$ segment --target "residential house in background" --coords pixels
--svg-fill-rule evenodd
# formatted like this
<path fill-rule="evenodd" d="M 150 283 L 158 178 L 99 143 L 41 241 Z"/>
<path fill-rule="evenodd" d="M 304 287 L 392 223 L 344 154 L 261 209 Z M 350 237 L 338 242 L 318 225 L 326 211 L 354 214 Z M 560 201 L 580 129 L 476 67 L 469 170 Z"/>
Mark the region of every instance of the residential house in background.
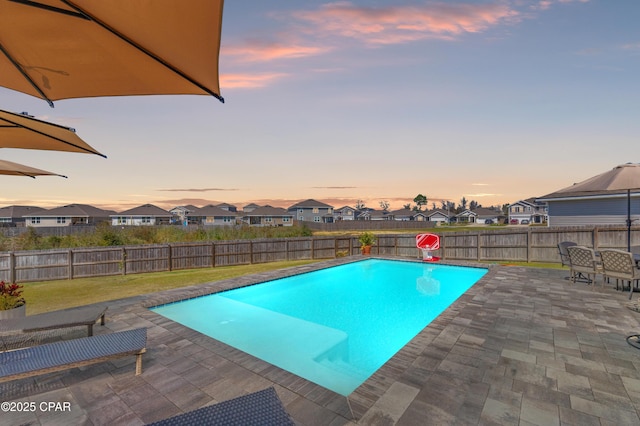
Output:
<path fill-rule="evenodd" d="M 178 206 L 168 211 L 173 215 L 173 218 L 171 219 L 172 223 L 176 223 L 187 224 L 187 218 L 188 214 L 199 209 L 195 206 L 191 205 L 184 206 Z"/>
<path fill-rule="evenodd" d="M 431 221 L 429 222 L 445 223 L 449 222 L 450 217 L 448 212 L 444 210 L 440 209 L 433 209 L 425 212 L 426 220 Z"/>
<path fill-rule="evenodd" d="M 96 225 L 102 222 L 109 222 L 109 216 L 114 212 L 101 209 L 90 205 L 80 204 L 72 204 L 42 211 L 37 211 L 23 215 L 26 226 L 39 227 L 59 227 L 83 225 Z"/>
<path fill-rule="evenodd" d="M 260 207 L 260 206 L 254 203 L 250 203 L 250 204 L 244 206 L 243 208 L 243 212 L 246 213 L 251 212 Z"/>
<path fill-rule="evenodd" d="M 574 226 L 597 225 L 626 225 L 627 216 L 630 210 L 632 225 L 637 225 L 640 218 L 640 192 L 631 192 L 627 198 L 627 191 L 615 190 L 580 192 L 569 192 L 565 190 L 546 195 L 537 199 L 538 202 L 545 202 L 548 206 L 548 226 Z"/>
<path fill-rule="evenodd" d="M 231 226 L 236 224 L 236 218 L 238 214 L 235 212 L 224 209 L 214 205 L 207 205 L 188 214 L 188 220 L 189 224 L 194 224 L 208 226 Z"/>
<path fill-rule="evenodd" d="M 216 206 L 224 210 L 232 212 L 237 213 L 237 207 L 234 205 L 226 203 L 221 203 L 217 205 Z"/>
<path fill-rule="evenodd" d="M 499 218 L 504 214 L 500 211 L 495 209 L 479 207 L 472 211 L 476 214 L 476 223 L 481 224 L 486 224 L 491 223 L 493 224 L 498 223 Z"/>
<path fill-rule="evenodd" d="M 249 212 L 243 212 L 242 221 L 252 226 L 292 226 L 293 222 L 294 216 L 286 210 L 282 208 L 278 208 L 267 205 L 268 206 L 259 207 Z"/>
<path fill-rule="evenodd" d="M 110 215 L 112 225 L 117 226 L 138 226 L 161 225 L 165 225 L 170 224 L 173 215 L 168 211 L 151 204 L 145 204 L 119 213 Z"/>
<path fill-rule="evenodd" d="M 403 208 L 398 210 L 392 211 L 389 214 L 393 220 L 400 221 L 427 221 L 426 212 Z"/>
<path fill-rule="evenodd" d="M 0 208 L 0 226 L 21 227 L 25 227 L 25 220 L 24 215 L 33 214 L 40 212 L 45 211 L 45 209 L 40 207 L 34 206 L 22 206 L 14 205 Z"/>
<path fill-rule="evenodd" d="M 534 198 L 529 198 L 525 200 L 520 200 L 508 206 L 508 219 L 510 224 L 515 218 L 520 224 L 522 220 L 527 220 L 531 223 L 543 223 L 547 221 L 547 215 L 548 207 L 546 202 L 538 201 Z"/>
<path fill-rule="evenodd" d="M 319 223 L 329 223 L 333 222 L 333 206 L 327 204 L 313 199 L 309 199 L 295 204 L 289 207 L 287 210 L 297 221 L 307 221 Z"/>
<path fill-rule="evenodd" d="M 334 223 L 335 221 L 350 220 L 355 220 L 356 213 L 356 209 L 352 207 L 348 206 L 344 206 L 337 209 L 334 209 L 333 217 L 334 219 Z"/>
<path fill-rule="evenodd" d="M 452 219 L 453 222 L 464 223 L 476 223 L 477 218 L 477 214 L 469 209 L 465 209 L 465 210 L 453 216 Z"/>

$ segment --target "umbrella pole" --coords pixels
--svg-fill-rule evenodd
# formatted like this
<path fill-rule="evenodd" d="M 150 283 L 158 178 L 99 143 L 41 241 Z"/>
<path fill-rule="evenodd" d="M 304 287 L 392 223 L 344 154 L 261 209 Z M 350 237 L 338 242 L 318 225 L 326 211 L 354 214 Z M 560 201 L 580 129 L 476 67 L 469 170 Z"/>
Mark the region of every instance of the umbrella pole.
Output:
<path fill-rule="evenodd" d="M 628 250 L 630 253 L 631 249 L 631 206 L 630 189 L 628 189 L 627 192 L 627 236 Z"/>

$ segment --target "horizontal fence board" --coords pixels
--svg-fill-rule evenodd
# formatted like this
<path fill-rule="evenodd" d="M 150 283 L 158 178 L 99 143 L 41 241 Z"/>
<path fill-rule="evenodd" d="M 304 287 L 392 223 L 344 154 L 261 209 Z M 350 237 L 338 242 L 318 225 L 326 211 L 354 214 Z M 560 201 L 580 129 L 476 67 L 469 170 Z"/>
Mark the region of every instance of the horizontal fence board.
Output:
<path fill-rule="evenodd" d="M 357 235 L 349 236 L 335 236 L 305 237 L 251 240 L 217 241 L 131 246 L 104 247 L 5 252 L 0 253 L 0 279 L 5 281 L 28 282 L 99 276 L 104 276 L 251 264 L 290 260 L 326 259 L 360 254 L 360 246 Z M 441 234 L 441 248 L 430 253 L 447 260 L 548 262 L 560 263 L 557 244 L 562 241 L 572 241 L 589 247 L 626 249 L 627 233 L 624 227 L 593 227 L 553 228 L 532 227 L 524 228 L 448 232 Z M 372 248 L 372 255 L 383 255 L 419 258 L 423 255 L 415 246 L 415 234 L 381 234 Z M 632 244 L 640 244 L 640 232 L 634 232 L 633 236 L 639 240 L 632 240 Z"/>

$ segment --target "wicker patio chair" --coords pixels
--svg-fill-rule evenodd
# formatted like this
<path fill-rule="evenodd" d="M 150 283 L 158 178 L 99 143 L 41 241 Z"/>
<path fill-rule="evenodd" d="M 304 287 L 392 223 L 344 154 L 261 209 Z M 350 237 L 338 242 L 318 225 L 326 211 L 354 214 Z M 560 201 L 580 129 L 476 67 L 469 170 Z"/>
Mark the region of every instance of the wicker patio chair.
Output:
<path fill-rule="evenodd" d="M 640 271 L 637 267 L 633 255 L 633 253 L 615 249 L 603 249 L 599 251 L 602 262 L 604 278 L 612 278 L 629 282 L 630 290 L 629 298 L 631 299 L 633 292 L 633 283 L 640 281 Z M 616 288 L 618 287 L 616 280 Z"/>
<path fill-rule="evenodd" d="M 569 241 L 563 241 L 558 244 L 558 251 L 559 253 L 562 266 L 566 266 L 570 267 L 571 265 L 569 255 L 567 248 L 571 246 L 577 246 L 577 243 Z"/>
<path fill-rule="evenodd" d="M 569 255 L 570 261 L 571 281 L 575 283 L 578 277 L 582 276 L 586 278 L 588 283 L 592 283 L 595 288 L 595 282 L 597 274 L 602 273 L 602 268 L 597 258 L 594 250 L 590 248 L 576 245 L 577 246 L 569 246 L 567 249 Z"/>

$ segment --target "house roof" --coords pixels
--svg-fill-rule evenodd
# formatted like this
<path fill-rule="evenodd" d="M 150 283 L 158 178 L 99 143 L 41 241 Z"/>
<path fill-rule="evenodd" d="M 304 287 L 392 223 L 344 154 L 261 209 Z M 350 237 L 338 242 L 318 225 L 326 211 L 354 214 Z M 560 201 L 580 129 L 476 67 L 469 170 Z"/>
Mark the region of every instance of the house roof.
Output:
<path fill-rule="evenodd" d="M 154 205 L 150 204 L 146 204 L 115 214 L 110 216 L 143 216 L 166 217 L 170 217 L 173 215 L 171 213 Z"/>
<path fill-rule="evenodd" d="M 313 199 L 307 199 L 307 200 L 299 202 L 289 207 L 288 209 L 303 208 L 333 208 L 333 206 L 318 201 Z"/>
<path fill-rule="evenodd" d="M 214 205 L 206 205 L 189 213 L 188 216 L 207 216 L 212 217 L 210 216 L 217 217 L 233 217 L 238 216 L 236 212 L 226 210 Z"/>
<path fill-rule="evenodd" d="M 54 216 L 59 217 L 107 217 L 112 212 L 89 205 L 81 204 L 71 204 L 63 206 L 41 211 L 31 213 L 22 216 L 31 217 L 35 216 L 44 217 Z"/>
<path fill-rule="evenodd" d="M 479 207 L 474 210 L 474 213 L 479 217 L 494 217 L 503 213 L 494 209 Z"/>
<path fill-rule="evenodd" d="M 293 215 L 286 210 L 282 208 L 278 208 L 267 205 L 265 206 L 259 207 L 252 211 L 244 214 L 246 216 L 287 216 L 291 217 Z"/>
<path fill-rule="evenodd" d="M 354 211 L 356 211 L 357 210 L 353 207 L 349 206 L 343 206 L 337 209 L 334 209 L 334 211 L 341 211 L 347 209 Z"/>
<path fill-rule="evenodd" d="M 433 210 L 429 210 L 424 214 L 428 217 L 434 216 L 436 215 L 440 215 L 446 218 L 447 218 L 451 215 L 447 213 L 447 211 L 440 209 L 431 209 Z"/>
<path fill-rule="evenodd" d="M 400 209 L 392 211 L 390 213 L 397 217 L 399 216 L 401 217 L 403 216 L 412 217 L 416 212 L 410 209 L 402 208 L 404 209 Z"/>
<path fill-rule="evenodd" d="M 252 208 L 256 208 L 260 207 L 260 206 L 254 203 L 251 203 L 246 205 L 242 208 L 248 208 L 246 207 Z"/>
<path fill-rule="evenodd" d="M 219 203 L 221 204 L 217 204 L 217 207 L 223 208 L 224 207 L 229 207 L 236 208 L 236 206 L 228 203 Z"/>
<path fill-rule="evenodd" d="M 0 218 L 20 218 L 28 214 L 36 213 L 41 211 L 45 211 L 45 209 L 40 207 L 34 206 L 27 206 L 11 205 L 13 206 L 8 206 L 0 208 Z"/>
<path fill-rule="evenodd" d="M 526 200 L 520 200 L 516 202 L 509 204 L 509 207 L 516 205 L 528 205 L 532 207 L 535 207 L 535 205 L 533 201 L 530 200 L 536 200 L 534 199 L 528 199 Z"/>
<path fill-rule="evenodd" d="M 168 211 L 171 212 L 179 210 L 181 210 L 187 212 L 192 212 L 198 209 L 198 207 L 191 205 L 187 205 L 183 206 L 177 206 Z"/>

